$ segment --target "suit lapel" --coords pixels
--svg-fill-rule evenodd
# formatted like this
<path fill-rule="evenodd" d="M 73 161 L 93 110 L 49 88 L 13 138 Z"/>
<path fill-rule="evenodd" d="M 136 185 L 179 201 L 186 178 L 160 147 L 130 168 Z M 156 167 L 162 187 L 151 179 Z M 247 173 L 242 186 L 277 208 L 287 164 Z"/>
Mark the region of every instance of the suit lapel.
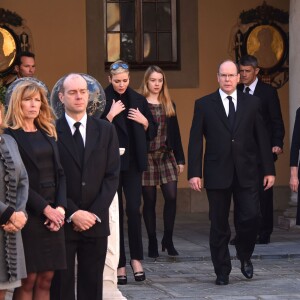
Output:
<path fill-rule="evenodd" d="M 212 99 L 216 109 L 215 108 L 216 113 L 217 113 L 224 124 L 228 129 L 230 132 L 230 127 L 229 120 L 228 120 L 224 106 L 222 102 L 221 96 L 220 95 L 218 90 L 214 95 L 213 93 L 213 97 Z"/>
<path fill-rule="evenodd" d="M 58 133 L 59 139 L 59 140 L 65 147 L 71 155 L 79 167 L 81 169 L 81 165 L 79 156 L 76 150 L 76 147 L 75 142 L 73 138 L 71 130 L 66 120 L 65 115 L 63 115 L 57 122 L 57 126 L 56 128 Z"/>
<path fill-rule="evenodd" d="M 242 92 L 238 90 L 237 93 L 237 103 L 236 116 L 234 128 L 234 132 L 237 129 L 239 124 L 243 117 L 243 112 L 245 108 L 245 94 Z"/>
<path fill-rule="evenodd" d="M 84 156 L 84 166 L 85 166 L 92 152 L 95 148 L 95 146 L 99 139 L 100 132 L 98 127 L 96 126 L 91 117 L 88 117 L 87 119 L 86 138 Z"/>

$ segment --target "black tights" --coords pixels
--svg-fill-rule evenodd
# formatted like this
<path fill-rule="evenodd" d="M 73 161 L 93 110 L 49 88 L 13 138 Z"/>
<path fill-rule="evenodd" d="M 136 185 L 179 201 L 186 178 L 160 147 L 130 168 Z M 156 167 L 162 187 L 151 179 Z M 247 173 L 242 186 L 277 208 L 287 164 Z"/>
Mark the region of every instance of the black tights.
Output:
<path fill-rule="evenodd" d="M 173 181 L 168 183 L 160 185 L 162 191 L 165 202 L 163 212 L 164 227 L 164 231 L 170 233 L 172 236 L 174 226 L 176 211 L 177 187 L 177 181 Z M 150 239 L 156 236 L 156 213 L 155 209 L 156 205 L 156 197 L 157 195 L 156 190 L 156 186 L 143 186 L 142 191 L 144 203 L 143 210 L 143 216 L 147 232 Z"/>

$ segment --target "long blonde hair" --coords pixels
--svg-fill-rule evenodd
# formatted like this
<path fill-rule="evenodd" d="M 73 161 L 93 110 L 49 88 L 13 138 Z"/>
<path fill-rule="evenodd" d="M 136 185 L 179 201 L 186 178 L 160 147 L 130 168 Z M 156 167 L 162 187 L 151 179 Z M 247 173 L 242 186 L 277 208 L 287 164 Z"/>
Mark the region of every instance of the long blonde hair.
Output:
<path fill-rule="evenodd" d="M 158 100 L 162 105 L 167 117 L 175 116 L 175 111 L 168 89 L 167 84 L 166 77 L 162 69 L 159 67 L 155 65 L 150 65 L 145 72 L 143 80 L 140 89 L 140 93 L 147 98 L 150 94 L 149 88 L 148 87 L 148 83 L 150 75 L 155 72 L 162 74 L 163 78 L 163 85 L 158 97 Z"/>
<path fill-rule="evenodd" d="M 15 130 L 17 129 L 24 128 L 24 115 L 21 106 L 22 99 L 32 96 L 36 94 L 39 94 L 41 98 L 41 105 L 39 114 L 34 121 L 36 125 L 45 131 L 49 136 L 54 137 L 57 141 L 57 135 L 54 123 L 55 121 L 55 116 L 48 102 L 47 97 L 47 91 L 43 87 L 32 81 L 27 81 L 18 84 L 13 90 L 9 103 L 7 113 L 5 119 L 5 123 L 11 128 Z"/>

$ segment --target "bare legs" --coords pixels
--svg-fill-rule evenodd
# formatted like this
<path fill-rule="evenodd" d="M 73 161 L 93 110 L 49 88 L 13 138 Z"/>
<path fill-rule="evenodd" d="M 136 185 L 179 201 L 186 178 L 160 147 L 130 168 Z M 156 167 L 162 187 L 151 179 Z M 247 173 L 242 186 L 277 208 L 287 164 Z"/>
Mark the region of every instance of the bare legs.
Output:
<path fill-rule="evenodd" d="M 50 298 L 50 289 L 51 283 L 54 273 L 53 271 L 48 271 L 44 272 L 34 273 L 29 273 L 27 278 L 22 280 L 22 286 L 16 289 L 15 290 L 13 296 L 13 300 L 49 300 Z"/>

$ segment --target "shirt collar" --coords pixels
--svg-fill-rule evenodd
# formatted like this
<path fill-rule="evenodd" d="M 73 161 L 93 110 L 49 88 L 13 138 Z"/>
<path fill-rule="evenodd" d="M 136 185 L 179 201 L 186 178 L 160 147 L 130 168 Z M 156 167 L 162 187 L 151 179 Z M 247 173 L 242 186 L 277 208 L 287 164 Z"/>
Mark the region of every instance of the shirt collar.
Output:
<path fill-rule="evenodd" d="M 231 94 L 229 95 L 225 93 L 225 92 L 220 89 L 219 90 L 219 91 L 222 101 L 228 97 L 226 96 L 230 96 L 234 99 L 232 100 L 237 100 L 237 90 L 236 90 Z"/>
<path fill-rule="evenodd" d="M 255 90 L 258 80 L 257 76 L 256 78 L 248 87 L 250 88 L 251 92 L 251 94 L 253 94 Z M 244 90 L 247 86 L 248 85 L 244 85 Z"/>
<path fill-rule="evenodd" d="M 65 116 L 68 124 L 72 132 L 76 131 L 75 130 L 74 124 L 77 122 L 79 122 L 82 124 L 80 125 L 84 127 L 84 129 L 86 128 L 87 120 L 87 116 L 86 112 L 85 114 L 82 118 L 81 120 L 77 121 L 75 120 L 65 113 Z"/>

